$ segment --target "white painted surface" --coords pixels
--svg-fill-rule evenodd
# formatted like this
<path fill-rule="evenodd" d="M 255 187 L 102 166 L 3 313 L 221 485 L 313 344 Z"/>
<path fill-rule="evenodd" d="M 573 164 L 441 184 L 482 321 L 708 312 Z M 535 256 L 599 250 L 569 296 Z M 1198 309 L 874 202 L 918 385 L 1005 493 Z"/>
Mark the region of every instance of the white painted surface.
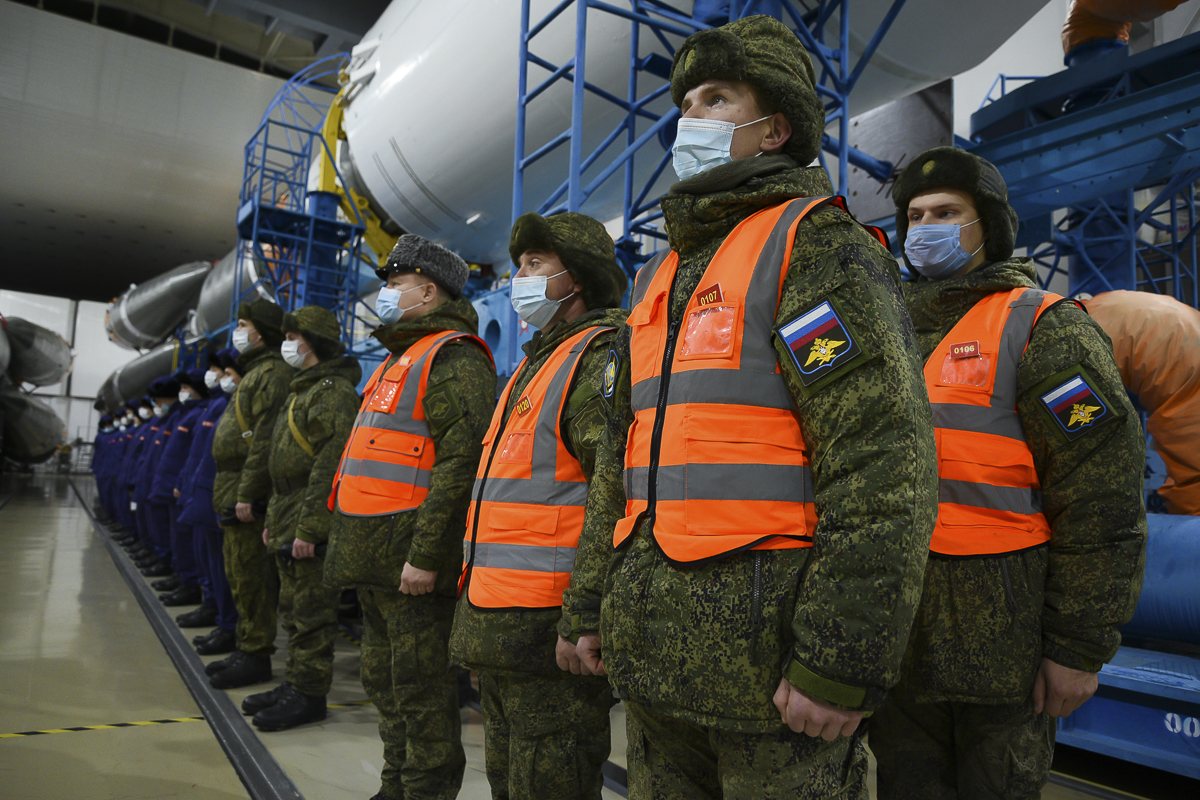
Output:
<path fill-rule="evenodd" d="M 105 304 L 89 301 L 81 301 L 77 304 L 75 345 L 76 357 L 71 379 L 70 394 L 75 397 L 96 398 L 103 382 L 119 367 L 138 357 L 137 352 L 120 347 L 107 338 L 104 327 L 104 320 L 107 309 Z"/>
<path fill-rule="evenodd" d="M 377 202 L 405 229 L 449 245 L 469 260 L 506 266 L 512 192 L 518 64 L 519 0 L 394 0 L 364 39 L 381 41 L 361 69 L 374 75 L 348 107 L 344 124 L 354 164 Z M 1003 4 L 979 0 L 909 0 L 855 90 L 851 111 L 856 114 L 974 67 L 1043 6 L 1046 0 L 1011 0 Z M 588 20 L 586 80 L 622 98 L 627 93 L 630 23 L 593 10 Z M 529 105 L 526 154 L 545 144 L 570 126 L 570 86 L 561 81 Z M 573 6 L 531 41 L 531 51 L 555 64 L 564 64 L 574 53 L 575 10 Z M 526 174 L 525 209 L 535 208 L 565 179 L 567 151 L 565 145 Z M 856 53 L 865 47 L 892 1 L 860 0 L 853 4 L 851 50 Z M 611 131 L 622 117 L 617 108 L 589 95 L 584 108 L 588 125 L 585 155 Z M 581 209 L 603 220 L 620 213 L 619 179 L 606 185 Z M 555 0 L 534 0 L 532 18 L 537 20 L 556 4 Z M 662 150 L 652 143 L 638 158 L 649 172 L 651 157 Z M 538 85 L 549 73 L 531 67 L 529 89 Z M 660 81 L 645 74 L 639 83 L 644 93 Z M 669 167 L 656 189 L 663 191 L 675 179 Z M 621 145 L 615 143 L 601 164 L 616 156 Z M 468 227 L 466 219 L 481 213 L 484 220 Z M 665 97 L 652 110 L 669 108 Z M 836 43 L 836 18 L 831 31 Z M 585 172 L 585 182 L 597 173 Z"/>

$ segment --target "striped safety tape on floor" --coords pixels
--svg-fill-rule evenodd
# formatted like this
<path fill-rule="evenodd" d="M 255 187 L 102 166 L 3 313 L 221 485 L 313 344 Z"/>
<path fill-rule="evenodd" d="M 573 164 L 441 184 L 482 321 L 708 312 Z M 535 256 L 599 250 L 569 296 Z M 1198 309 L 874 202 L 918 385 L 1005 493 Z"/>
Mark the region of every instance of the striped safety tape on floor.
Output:
<path fill-rule="evenodd" d="M 204 716 L 192 716 L 194 717 L 175 718 L 141 721 L 70 727 L 64 728 L 5 733 L 0 733 L 0 739 L 18 738 L 61 733 L 136 727 L 140 727 L 178 723 L 204 721 Z"/>

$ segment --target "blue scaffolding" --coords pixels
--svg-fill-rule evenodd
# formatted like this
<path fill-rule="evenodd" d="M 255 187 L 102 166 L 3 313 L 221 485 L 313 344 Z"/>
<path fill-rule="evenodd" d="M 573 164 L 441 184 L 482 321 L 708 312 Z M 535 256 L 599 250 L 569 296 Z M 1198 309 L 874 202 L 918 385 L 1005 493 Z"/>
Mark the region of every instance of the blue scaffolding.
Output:
<path fill-rule="evenodd" d="M 826 123 L 838 125 L 838 135 L 823 135 L 821 162 L 827 168 L 824 152 L 836 156 L 838 193 L 846 194 L 851 166 L 883 183 L 893 175 L 894 165 L 849 146 L 849 98 L 864 70 L 906 2 L 894 0 L 862 54 L 852 62 L 850 47 L 851 0 L 821 0 L 804 4 L 790 0 L 696 0 L 688 11 L 664 0 L 629 0 L 619 5 L 601 0 L 563 0 L 539 20 L 531 16 L 531 0 L 523 0 L 520 27 L 518 87 L 513 193 L 513 220 L 529 209 L 543 215 L 580 210 L 602 185 L 614 180 L 622 181 L 622 234 L 617 241 L 617 257 L 631 277 L 654 252 L 642 252 L 642 242 L 666 243 L 659 221 L 662 216 L 654 189 L 672 160 L 670 150 L 679 113 L 673 106 L 660 113 L 653 110 L 656 102 L 669 95 L 669 78 L 675 48 L 671 40 L 754 14 L 769 14 L 791 27 L 812 56 L 818 79 L 816 90 L 825 103 Z M 629 72 L 623 96 L 590 82 L 586 74 L 587 37 L 590 14 L 608 14 L 629 22 Z M 529 143 L 525 125 L 530 105 L 560 80 L 571 86 L 571 125 L 545 142 Z M 477 307 L 485 303 L 490 319 L 499 321 L 495 352 L 499 371 L 511 373 L 519 361 L 519 343 L 529 337 L 507 305 L 507 288 L 476 299 Z M 525 179 L 527 170 L 565 145 L 570 150 L 565 179 L 546 197 L 526 200 Z M 538 36 L 574 5 L 574 56 L 564 63 L 556 64 L 537 54 Z M 584 151 L 585 131 L 596 129 L 585 113 L 585 97 L 589 94 L 620 109 L 620 120 L 589 153 Z M 531 87 L 531 67 L 547 73 Z M 836 19 L 837 34 L 834 42 L 826 31 Z"/>
<path fill-rule="evenodd" d="M 1010 201 L 1022 220 L 1018 242 L 1041 267 L 1044 287 L 1065 272 L 1071 293 L 1137 289 L 1166 295 L 1200 308 L 1197 275 L 1197 186 L 1200 170 L 1200 33 L 1131 56 L 1126 47 L 1008 92 L 1001 79 L 1001 95 L 972 115 L 971 150 L 996 164 L 1008 183 Z"/>
<path fill-rule="evenodd" d="M 566 178 L 548 197 L 540 199 L 534 209 L 542 215 L 578 210 L 605 183 L 621 172 L 623 183 L 623 235 L 618 241 L 618 252 L 630 274 L 652 254 L 639 252 L 639 236 L 665 242 L 665 235 L 653 224 L 662 217 L 653 188 L 669 164 L 678 109 L 655 114 L 648 107 L 669 92 L 669 74 L 675 50 L 667 36 L 686 37 L 697 31 L 756 14 L 774 15 L 790 27 L 811 54 L 818 77 L 817 91 L 825 103 L 827 124 L 838 123 L 838 136 L 823 136 L 823 150 L 838 157 L 838 192 L 845 193 L 852 165 L 882 182 L 891 176 L 895 166 L 849 146 L 849 97 L 867 65 L 903 7 L 905 0 L 894 0 L 862 55 L 852 64 L 850 49 L 851 0 L 821 0 L 807 8 L 791 0 L 754 0 L 693 3 L 691 14 L 663 0 L 627 0 L 627 8 L 598 0 L 563 0 L 541 19 L 531 19 L 530 0 L 523 0 L 519 46 L 518 101 L 514 172 L 513 220 L 526 210 L 524 183 L 526 169 L 564 145 L 569 145 L 569 164 Z M 588 81 L 585 72 L 589 11 L 612 15 L 630 22 L 630 70 L 624 99 Z M 559 80 L 572 86 L 571 126 L 527 154 L 526 121 L 529 105 Z M 555 64 L 533 52 L 538 35 L 574 4 L 575 9 L 575 56 L 563 64 Z M 586 92 L 620 108 L 623 118 L 590 153 L 584 154 L 584 133 L 588 126 L 583 107 Z M 643 154 L 654 163 L 647 179 L 639 182 L 634 162 L 649 142 L 658 141 L 660 150 Z M 531 65 L 550 74 L 531 88 L 529 77 Z M 827 43 L 827 26 L 837 17 L 837 42 Z M 584 173 L 598 165 L 599 172 L 585 183 Z M 620 152 L 609 153 L 618 140 L 624 143 Z"/>
<path fill-rule="evenodd" d="M 261 123 L 245 147 L 246 158 L 237 217 L 238 232 L 241 240 L 230 319 L 235 319 L 238 304 L 256 295 L 261 286 L 272 292 L 278 304 L 287 311 L 311 304 L 331 309 L 337 317 L 349 355 L 364 356 L 378 350 L 379 345 L 359 343 L 354 336 L 360 307 L 368 311 L 360 294 L 361 249 L 367 224 L 355 207 L 352 221 L 339 218 L 340 194 L 311 189 L 315 162 L 324 157 L 336 172 L 338 163 L 323 132 L 323 125 L 337 93 L 323 82 L 338 77 L 348 60 L 344 53 L 317 61 L 288 81 L 268 106 Z M 243 285 L 244 274 L 260 275 L 250 286 Z M 251 259 L 264 270 L 246 270 Z M 341 186 L 347 185 L 338 170 L 336 177 Z"/>

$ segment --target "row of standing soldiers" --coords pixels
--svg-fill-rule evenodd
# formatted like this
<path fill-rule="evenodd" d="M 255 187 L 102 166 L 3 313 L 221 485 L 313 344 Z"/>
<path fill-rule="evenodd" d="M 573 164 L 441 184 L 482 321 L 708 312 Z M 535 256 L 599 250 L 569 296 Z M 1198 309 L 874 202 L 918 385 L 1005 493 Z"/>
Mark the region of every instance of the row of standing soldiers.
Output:
<path fill-rule="evenodd" d="M 391 353 L 357 396 L 358 367 L 340 354 L 333 317 L 312 307 L 287 315 L 261 300 L 240 311 L 236 393 L 214 425 L 212 506 L 223 518 L 224 559 L 239 617 L 234 655 L 207 666 L 218 687 L 268 679 L 276 613 L 289 637 L 286 683 L 245 701 L 261 728 L 324 717 L 332 650 L 334 591 L 356 587 L 363 612 L 362 683 L 379 711 L 385 763 L 378 799 L 454 798 L 464 772 L 454 664 L 479 671 L 488 778 L 495 798 L 599 798 L 614 692 L 626 707 L 630 798 L 866 798 L 864 733 L 869 732 L 882 798 L 1037 798 L 1052 759 L 1055 723 L 1090 697 L 1140 591 L 1146 528 L 1141 489 L 1145 442 L 1113 361 L 1111 343 L 1078 305 L 1038 288 L 1032 262 L 1012 256 L 1017 220 L 996 167 L 960 150 L 939 147 L 914 158 L 892 188 L 907 265 L 918 277 L 906 283 L 876 232 L 856 223 L 817 166 L 824 116 L 806 51 L 777 19 L 755 16 L 691 36 L 676 53 L 671 96 L 682 113 L 673 155 L 680 181 L 660 200 L 670 249 L 641 269 L 624 313 L 625 279 L 603 226 L 582 214 L 522 215 L 511 230 L 512 305 L 537 332 L 496 405 L 496 372 L 463 289 L 468 267 L 454 254 L 416 235 L 402 235 L 382 272 L 377 338 Z M 153 470 L 120 486 L 138 500 Z"/>

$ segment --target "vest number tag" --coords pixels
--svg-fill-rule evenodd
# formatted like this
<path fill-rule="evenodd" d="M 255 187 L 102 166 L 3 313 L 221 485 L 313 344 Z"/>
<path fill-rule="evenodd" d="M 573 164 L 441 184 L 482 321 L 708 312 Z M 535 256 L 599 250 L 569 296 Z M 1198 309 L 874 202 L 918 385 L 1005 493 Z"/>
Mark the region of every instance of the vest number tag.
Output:
<path fill-rule="evenodd" d="M 522 417 L 532 410 L 532 402 L 528 395 L 522 397 L 514 408 L 514 412 L 518 417 Z"/>
<path fill-rule="evenodd" d="M 697 292 L 695 296 L 699 306 L 704 306 L 725 301 L 720 283 L 718 283 Z"/>
<path fill-rule="evenodd" d="M 954 359 L 959 359 L 977 357 L 980 355 L 978 341 L 971 341 L 962 343 L 952 344 L 950 347 L 950 356 Z"/>

